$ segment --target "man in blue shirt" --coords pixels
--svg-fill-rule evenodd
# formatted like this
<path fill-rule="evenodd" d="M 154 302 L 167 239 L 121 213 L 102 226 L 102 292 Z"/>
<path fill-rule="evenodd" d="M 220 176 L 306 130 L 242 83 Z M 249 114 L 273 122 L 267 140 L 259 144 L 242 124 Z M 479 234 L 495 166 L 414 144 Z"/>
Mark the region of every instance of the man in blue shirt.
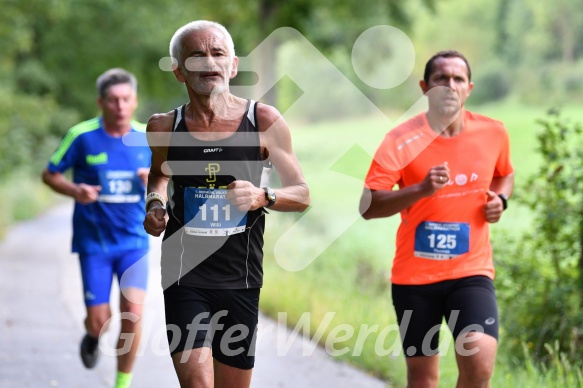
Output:
<path fill-rule="evenodd" d="M 137 82 L 134 75 L 122 69 L 109 69 L 97 79 L 98 104 L 102 112 L 101 116 L 79 123 L 70 129 L 51 158 L 42 176 L 44 182 L 57 192 L 74 198 L 73 233 L 72 249 L 79 254 L 87 316 L 85 320 L 86 333 L 81 344 L 81 357 L 85 367 L 92 368 L 96 365 L 99 354 L 98 339 L 102 330 L 107 330 L 111 314 L 109 299 L 113 276 L 116 275 L 120 285 L 121 334 L 118 343 L 118 368 L 116 387 L 128 387 L 131 379 L 131 372 L 138 348 L 141 334 L 141 318 L 148 274 L 147 254 L 149 246 L 148 237 L 141 225 L 145 215 L 145 203 L 144 196 L 151 156 L 145 137 L 145 126 L 132 120 L 137 105 Z M 128 139 L 138 139 L 143 136 L 142 146 L 130 145 Z M 67 179 L 62 173 L 72 169 L 72 180 Z"/>

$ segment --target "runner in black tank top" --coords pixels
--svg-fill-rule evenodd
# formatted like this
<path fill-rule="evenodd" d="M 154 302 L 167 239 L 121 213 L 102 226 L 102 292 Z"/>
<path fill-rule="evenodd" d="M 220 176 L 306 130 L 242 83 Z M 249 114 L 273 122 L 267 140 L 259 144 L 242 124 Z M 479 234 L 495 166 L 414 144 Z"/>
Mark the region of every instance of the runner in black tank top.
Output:
<path fill-rule="evenodd" d="M 219 24 L 202 20 L 189 23 L 177 30 L 172 39 L 170 54 L 176 61 L 175 76 L 186 88 L 190 100 L 185 106 L 167 113 L 152 115 L 147 126 L 148 140 L 152 153 L 144 227 L 149 234 L 156 236 L 165 233 L 162 248 L 162 278 L 169 349 L 181 386 L 249 387 L 254 363 L 254 341 L 258 316 L 259 295 L 262 284 L 263 235 L 266 211 L 301 212 L 309 206 L 309 190 L 292 146 L 290 129 L 281 114 L 273 107 L 240 98 L 230 93 L 229 82 L 237 73 L 238 59 L 235 55 L 233 41 L 226 29 Z M 272 164 L 282 186 L 272 190 L 262 181 L 263 159 Z"/>
<path fill-rule="evenodd" d="M 262 284 L 263 233 L 265 224 L 263 208 L 242 214 L 224 198 L 227 185 L 236 180 L 248 181 L 259 187 L 264 168 L 256 122 L 255 101 L 249 100 L 246 112 L 236 132 L 224 139 L 213 141 L 198 140 L 188 131 L 184 122 L 184 106 L 175 110 L 175 122 L 167 157 L 168 165 L 174 174 L 168 184 L 168 208 L 169 218 L 162 249 L 162 281 L 165 288 L 173 283 L 211 289 L 226 289 L 259 288 Z"/>

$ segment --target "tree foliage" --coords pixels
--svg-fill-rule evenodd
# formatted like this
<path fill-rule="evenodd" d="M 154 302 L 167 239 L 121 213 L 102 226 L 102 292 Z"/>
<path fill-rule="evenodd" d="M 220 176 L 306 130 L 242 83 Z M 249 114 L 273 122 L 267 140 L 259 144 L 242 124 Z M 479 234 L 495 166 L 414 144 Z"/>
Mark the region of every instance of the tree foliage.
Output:
<path fill-rule="evenodd" d="M 97 76 L 110 67 L 123 67 L 135 73 L 139 81 L 140 106 L 137 113 L 138 119 L 145 121 L 153 112 L 168 111 L 186 100 L 184 88 L 176 82 L 173 75 L 160 70 L 159 60 L 168 55 L 168 43 L 175 30 L 193 19 L 219 20 L 232 33 L 239 55 L 246 56 L 273 30 L 282 26 L 294 27 L 325 49 L 347 44 L 346 39 L 352 39 L 368 25 L 376 21 L 406 23 L 406 7 L 395 0 L 353 0 L 337 5 L 330 0 L 323 2 L 304 0 L 279 1 L 271 0 L 196 2 L 181 0 L 148 0 L 137 4 L 112 0 L 2 0 L 0 16 L 0 78 L 4 103 L 0 105 L 0 124 L 4 142 L 0 167 L 0 177 L 34 160 L 33 169 L 40 168 L 61 136 L 78 120 L 97 115 L 95 83 Z M 276 59 L 274 47 L 257 65 L 274 69 Z M 431 6 L 434 0 L 423 0 L 424 5 Z"/>
<path fill-rule="evenodd" d="M 573 363 L 580 363 L 583 358 L 582 340 L 583 312 L 582 308 L 583 296 L 583 126 L 563 118 L 558 110 L 552 110 L 547 117 L 538 121 L 541 130 L 538 136 L 538 149 L 543 159 L 542 165 L 518 193 L 518 201 L 528 206 L 534 214 L 534 220 L 528 232 L 515 241 L 503 245 L 496 254 L 500 274 L 498 278 L 500 282 L 499 291 L 508 346 L 518 355 L 522 355 L 524 343 L 539 361 L 545 362 L 554 356 L 547 351 L 548 345 L 561 352 Z"/>
<path fill-rule="evenodd" d="M 440 48 L 458 48 L 476 62 L 476 85 L 474 102 L 488 101 L 517 93 L 529 102 L 552 101 L 562 98 L 583 99 L 583 13 L 579 12 L 579 0 L 559 0 L 552 7 L 548 1 L 526 0 L 506 0 L 466 2 L 462 0 L 418 0 L 405 3 L 397 0 L 375 0 L 325 1 L 293 0 L 285 2 L 270 0 L 195 2 L 183 0 L 148 0 L 135 4 L 113 0 L 2 0 L 0 18 L 0 82 L 4 96 L 11 104 L 0 106 L 0 120 L 7 125 L 25 125 L 14 117 L 29 114 L 22 110 L 35 106 L 43 107 L 39 117 L 51 117 L 49 125 L 45 122 L 35 128 L 21 126 L 16 146 L 6 150 L 0 175 L 17 166 L 17 160 L 34 159 L 24 151 L 29 148 L 26 144 L 39 140 L 33 133 L 44 133 L 49 137 L 62 134 L 77 120 L 97 114 L 94 83 L 97 76 L 107 68 L 119 66 L 134 72 L 140 81 L 140 107 L 136 115 L 143 121 L 153 112 L 170 110 L 184 101 L 185 92 L 170 73 L 159 70 L 159 60 L 168 55 L 168 42 L 176 28 L 194 19 L 219 20 L 232 32 L 239 56 L 246 56 L 276 28 L 286 26 L 296 28 L 333 61 L 337 67 L 375 102 L 391 106 L 418 98 L 418 91 L 411 82 L 392 91 L 378 91 L 365 85 L 355 76 L 349 61 L 351 47 L 357 37 L 371 26 L 388 24 L 403 28 L 414 41 L 419 58 L 425 58 Z M 278 58 L 274 49 L 265 53 L 256 65 L 273 72 Z M 294 98 L 292 93 L 282 99 L 288 101 Z M 419 61 L 415 75 L 424 62 Z M 274 84 L 275 80 L 265 79 L 267 83 Z"/>

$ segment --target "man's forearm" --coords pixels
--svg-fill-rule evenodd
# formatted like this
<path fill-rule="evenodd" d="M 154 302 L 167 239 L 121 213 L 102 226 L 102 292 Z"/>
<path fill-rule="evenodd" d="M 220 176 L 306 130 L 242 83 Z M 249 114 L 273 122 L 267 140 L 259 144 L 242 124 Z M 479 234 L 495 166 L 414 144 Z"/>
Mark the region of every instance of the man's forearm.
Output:
<path fill-rule="evenodd" d="M 411 206 L 416 202 L 425 196 L 422 191 L 420 185 L 414 185 L 398 190 L 371 190 L 365 189 L 362 195 L 360 203 L 360 214 L 366 219 L 389 217 Z"/>
<path fill-rule="evenodd" d="M 155 173 L 150 170 L 148 177 L 147 193 L 151 193 L 154 192 L 159 194 L 163 196 L 167 201 L 167 186 L 169 178 L 163 175 Z"/>
<path fill-rule="evenodd" d="M 44 170 L 42 174 L 42 178 L 43 182 L 49 186 L 53 190 L 58 193 L 74 198 L 77 188 L 76 184 L 66 179 L 62 174 L 58 173 L 52 173 L 48 170 Z"/>
<path fill-rule="evenodd" d="M 492 179 L 490 186 L 490 190 L 498 194 L 504 194 L 508 197 L 510 197 L 513 191 L 514 183 L 514 173 L 508 175 L 500 177 L 496 177 Z"/>
<path fill-rule="evenodd" d="M 282 188 L 274 189 L 277 197 L 276 203 L 268 209 L 270 209 L 281 212 L 303 212 L 310 205 L 309 190 L 307 184 L 299 184 Z"/>

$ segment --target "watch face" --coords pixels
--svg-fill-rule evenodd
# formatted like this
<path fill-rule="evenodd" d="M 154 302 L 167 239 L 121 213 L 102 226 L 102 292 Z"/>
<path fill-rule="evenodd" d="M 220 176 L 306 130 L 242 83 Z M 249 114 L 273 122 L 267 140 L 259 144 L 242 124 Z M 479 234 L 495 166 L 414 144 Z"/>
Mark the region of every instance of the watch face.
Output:
<path fill-rule="evenodd" d="M 270 188 L 268 187 L 264 187 L 266 199 L 269 201 L 267 202 L 269 202 L 267 206 L 272 206 L 274 203 L 275 205 L 276 197 L 275 192 Z"/>

